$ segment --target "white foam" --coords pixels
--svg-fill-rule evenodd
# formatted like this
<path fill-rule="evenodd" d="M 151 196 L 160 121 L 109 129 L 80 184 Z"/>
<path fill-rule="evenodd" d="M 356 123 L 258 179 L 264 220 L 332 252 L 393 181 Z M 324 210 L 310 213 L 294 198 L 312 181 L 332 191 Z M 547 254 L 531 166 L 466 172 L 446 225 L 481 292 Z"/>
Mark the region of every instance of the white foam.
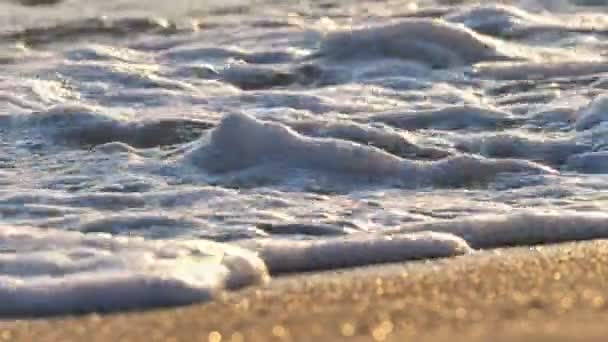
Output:
<path fill-rule="evenodd" d="M 0 226 L 0 315 L 9 316 L 61 314 L 146 308 L 160 306 L 185 304 L 207 300 L 223 289 L 232 289 L 265 281 L 267 276 L 265 264 L 251 253 L 237 247 L 206 241 L 150 241 L 133 238 L 121 238 L 98 234 L 87 234 L 22 227 Z"/>
<path fill-rule="evenodd" d="M 399 158 L 376 148 L 361 145 L 346 141 L 334 139 L 309 138 L 301 135 L 281 124 L 257 120 L 250 116 L 242 114 L 229 114 L 221 122 L 211 133 L 208 142 L 203 141 L 203 144 L 189 154 L 189 158 L 197 165 L 211 172 L 218 173 L 240 170 L 264 164 L 286 163 L 296 167 L 309 167 L 348 173 L 358 173 L 370 176 L 391 177 L 398 177 L 403 171 L 404 166 Z"/>
<path fill-rule="evenodd" d="M 451 234 L 423 232 L 424 233 L 398 234 L 390 236 L 375 235 L 369 234 L 319 240 L 300 241 L 294 240 L 263 240 L 243 242 L 243 246 L 256 250 L 264 261 L 272 274 L 343 268 L 420 259 L 447 257 L 469 253 L 470 249 L 465 241 Z"/>
<path fill-rule="evenodd" d="M 465 6 L 462 10 L 451 13 L 443 17 L 446 21 L 461 23 L 477 32 L 485 34 L 507 38 L 528 38 L 534 34 L 551 33 L 581 32 L 605 29 L 605 25 L 597 22 L 594 23 L 588 15 L 552 16 L 547 13 L 542 13 L 543 15 L 534 14 L 526 11 L 521 8 L 499 4 L 487 4 L 489 5 L 477 4 L 479 5 Z M 553 0 L 553 4 L 559 1 Z"/>
<path fill-rule="evenodd" d="M 555 173 L 551 169 L 528 161 L 507 159 L 497 160 L 465 156 L 460 156 L 433 162 L 421 162 L 404 159 L 373 146 L 363 145 L 339 139 L 306 137 L 281 124 L 258 120 L 245 114 L 229 114 L 185 156 L 185 161 L 198 167 L 210 174 L 217 176 L 246 172 L 248 177 L 257 181 L 260 177 L 281 181 L 294 177 L 298 170 L 305 170 L 330 177 L 333 181 L 356 180 L 365 180 L 373 182 L 387 182 L 409 187 L 434 185 L 443 186 L 462 186 L 467 184 L 491 182 L 500 173 Z M 248 180 L 239 178 L 239 182 Z"/>
<path fill-rule="evenodd" d="M 419 157 L 433 159 L 439 159 L 451 154 L 447 151 L 439 148 L 427 147 L 423 147 L 416 144 L 414 135 L 406 135 L 388 126 L 376 127 L 369 125 L 363 125 L 345 121 L 327 122 L 316 120 L 309 120 L 307 121 L 298 121 L 290 124 L 294 129 L 303 134 L 308 136 L 333 138 L 352 141 L 361 144 L 374 146 L 393 154 L 404 157 L 413 158 Z"/>
<path fill-rule="evenodd" d="M 473 73 L 480 77 L 507 80 L 515 79 L 528 80 L 539 80 L 558 77 L 569 77 L 608 72 L 608 65 L 603 61 L 599 61 L 596 59 L 589 58 L 581 53 L 580 58 L 589 59 L 584 61 L 578 60 L 573 60 L 565 61 L 561 60 L 552 61 L 547 57 L 545 61 L 539 62 L 535 61 L 533 62 L 513 63 L 509 62 L 497 63 L 485 63 L 476 65 Z"/>
<path fill-rule="evenodd" d="M 492 39 L 480 36 L 470 29 L 440 20 L 418 19 L 410 19 L 386 25 L 351 29 L 333 32 L 324 41 L 321 50 L 323 56 L 342 59 L 368 55 L 375 56 L 382 56 L 415 60 L 430 64 L 438 67 L 446 67 L 468 65 L 485 60 L 505 59 L 505 56 L 498 52 Z"/>
<path fill-rule="evenodd" d="M 553 165 L 559 165 L 564 163 L 570 156 L 590 150 L 592 146 L 585 144 L 581 144 L 569 139 L 556 139 L 540 138 L 531 136 L 506 134 L 503 133 L 499 134 L 485 134 L 481 136 L 463 138 L 460 147 L 468 152 L 479 153 L 487 157 L 502 158 L 517 158 L 537 161 Z"/>
<path fill-rule="evenodd" d="M 579 213 L 565 210 L 560 212 L 535 213 L 527 212 L 508 215 L 494 215 L 488 216 L 484 215 L 446 221 L 418 224 L 403 227 L 400 231 L 432 231 L 453 234 L 463 238 L 474 248 L 491 248 L 503 246 L 514 246 L 529 245 L 608 238 L 608 215 L 595 212 Z"/>
<path fill-rule="evenodd" d="M 519 31 L 533 24 L 549 24 L 548 19 L 534 15 L 516 7 L 494 4 L 484 5 L 469 6 L 459 11 L 449 14 L 443 18 L 450 22 L 461 23 L 470 28 L 476 31 L 484 34 L 504 36 L 513 35 Z"/>
<path fill-rule="evenodd" d="M 29 101 L 13 94 L 8 93 L 4 91 L 0 91 L 0 102 L 1 106 L 0 109 L 0 113 L 7 113 L 15 111 L 18 108 L 24 111 L 31 110 L 39 110 L 43 108 L 43 106 L 34 102 Z"/>

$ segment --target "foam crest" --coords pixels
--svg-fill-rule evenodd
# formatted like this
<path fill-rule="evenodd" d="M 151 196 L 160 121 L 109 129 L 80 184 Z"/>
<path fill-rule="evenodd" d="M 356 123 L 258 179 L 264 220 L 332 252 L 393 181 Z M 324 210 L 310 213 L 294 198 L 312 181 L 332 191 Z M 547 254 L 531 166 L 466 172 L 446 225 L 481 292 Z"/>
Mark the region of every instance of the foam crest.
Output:
<path fill-rule="evenodd" d="M 241 114 L 230 114 L 225 117 L 216 128 L 211 131 L 208 143 L 201 145 L 187 156 L 197 165 L 212 173 L 220 173 L 241 170 L 263 164 L 287 164 L 293 167 L 299 167 L 358 174 L 373 177 L 398 177 L 404 166 L 399 158 L 376 148 L 360 145 L 346 141 L 334 139 L 316 139 L 302 136 L 289 128 L 281 124 L 256 120 L 255 118 Z"/>
<path fill-rule="evenodd" d="M 506 38 L 529 38 L 534 34 L 565 33 L 574 32 L 581 33 L 602 32 L 606 30 L 606 26 L 596 22 L 586 15 L 574 15 L 563 18 L 555 17 L 548 15 L 537 15 L 517 7 L 510 6 L 499 4 L 484 5 L 470 6 L 455 13 L 450 13 L 442 18 L 450 22 L 461 23 L 479 33 Z"/>
<path fill-rule="evenodd" d="M 447 257 L 465 254 L 471 251 L 466 242 L 455 235 L 425 232 L 412 234 L 396 234 L 391 236 L 371 235 L 350 236 L 343 238 L 334 238 L 323 240 L 300 241 L 294 240 L 261 240 L 243 243 L 245 247 L 257 250 L 260 256 L 266 264 L 271 274 L 325 270 L 413 260 Z"/>
<path fill-rule="evenodd" d="M 432 231 L 453 234 L 464 239 L 474 248 L 490 248 L 510 246 L 522 246 L 584 240 L 599 239 L 608 237 L 608 215 L 593 212 L 581 213 L 562 211 L 563 212 L 535 213 L 529 212 L 506 215 L 478 216 L 470 218 L 459 219 L 406 226 L 400 231 Z"/>
<path fill-rule="evenodd" d="M 334 32 L 328 35 L 323 42 L 320 54 L 327 57 L 342 59 L 371 56 L 380 56 L 416 60 L 430 65 L 437 68 L 446 68 L 450 67 L 468 65 L 487 60 L 500 60 L 508 57 L 498 51 L 493 40 L 479 35 L 467 28 L 440 20 L 418 19 L 409 19 L 386 25 L 352 29 Z"/>
<path fill-rule="evenodd" d="M 516 34 L 528 26 L 534 24 L 546 24 L 547 20 L 539 16 L 533 15 L 519 8 L 510 6 L 500 5 L 481 5 L 479 6 L 472 6 L 456 12 L 444 16 L 444 19 L 450 22 L 461 23 L 477 32 L 489 35 L 500 36 L 511 36 Z"/>
<path fill-rule="evenodd" d="M 387 182 L 407 187 L 428 186 L 434 185 L 454 187 L 491 182 L 500 173 L 555 173 L 551 169 L 527 161 L 506 159 L 502 160 L 485 159 L 467 156 L 458 156 L 434 162 L 420 162 L 404 159 L 375 147 L 338 139 L 306 137 L 279 123 L 261 121 L 243 114 L 230 114 L 191 150 L 185 156 L 185 161 L 194 165 L 213 175 L 226 175 L 237 172 L 254 172 L 253 179 L 263 177 L 277 181 L 289 179 L 298 174 L 297 170 L 305 170 L 330 177 L 333 181 L 343 181 L 347 179 L 379 183 Z"/>
<path fill-rule="evenodd" d="M 312 120 L 307 121 L 297 121 L 289 124 L 292 128 L 301 133 L 308 136 L 333 138 L 351 141 L 366 145 L 375 146 L 392 154 L 406 158 L 415 159 L 439 159 L 447 157 L 451 155 L 449 151 L 439 148 L 423 146 L 410 139 L 403 134 L 386 126 L 377 127 L 345 121 L 341 122 L 327 122 Z"/>
<path fill-rule="evenodd" d="M 514 158 L 532 160 L 551 165 L 562 165 L 570 156 L 590 150 L 591 146 L 575 142 L 570 139 L 541 139 L 529 137 L 506 134 L 497 134 L 495 135 L 486 135 L 466 140 L 458 145 L 459 149 L 472 153 L 479 153 L 487 157 L 496 158 Z"/>
<path fill-rule="evenodd" d="M 39 110 L 43 108 L 40 104 L 30 101 L 10 93 L 4 91 L 0 91 L 0 112 L 13 112 L 16 108 L 24 111 Z"/>
<path fill-rule="evenodd" d="M 109 235 L 87 234 L 22 227 L 1 226 L 0 234 L 0 299 L 3 304 L 0 308 L 0 316 L 18 316 L 106 312 L 185 304 L 208 300 L 224 289 L 233 289 L 265 281 L 267 276 L 265 264 L 252 254 L 240 248 L 207 241 L 147 241 L 142 239 L 113 237 Z"/>
<path fill-rule="evenodd" d="M 428 164 L 422 177 L 426 177 L 425 181 L 427 185 L 445 187 L 464 187 L 485 186 L 489 183 L 495 181 L 498 176 L 504 174 L 518 174 L 522 175 L 533 174 L 538 174 L 553 175 L 558 173 L 554 169 L 530 161 L 515 159 L 493 159 L 481 158 L 466 155 L 445 159 Z"/>

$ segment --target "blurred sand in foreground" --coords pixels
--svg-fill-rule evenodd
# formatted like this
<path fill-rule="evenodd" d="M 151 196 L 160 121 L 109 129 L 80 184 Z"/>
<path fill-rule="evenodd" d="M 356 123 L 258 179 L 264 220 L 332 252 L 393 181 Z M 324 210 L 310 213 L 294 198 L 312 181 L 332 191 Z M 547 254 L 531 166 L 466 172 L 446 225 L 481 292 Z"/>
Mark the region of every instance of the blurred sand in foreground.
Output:
<path fill-rule="evenodd" d="M 608 257 L 608 241 L 594 241 L 541 247 L 504 249 L 450 259 L 389 265 L 278 278 L 263 288 L 251 288 L 227 295 L 216 302 L 188 307 L 103 316 L 93 315 L 71 318 L 13 321 L 0 322 L 0 341 L 207 341 L 214 342 L 235 341 L 507 341 L 605 341 L 608 330 Z"/>

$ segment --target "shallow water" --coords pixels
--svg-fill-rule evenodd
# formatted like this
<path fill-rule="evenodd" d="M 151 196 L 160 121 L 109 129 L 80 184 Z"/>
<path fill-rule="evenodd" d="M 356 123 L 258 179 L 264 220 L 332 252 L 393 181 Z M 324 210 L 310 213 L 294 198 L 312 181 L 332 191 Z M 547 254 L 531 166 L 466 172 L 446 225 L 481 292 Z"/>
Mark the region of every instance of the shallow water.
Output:
<path fill-rule="evenodd" d="M 608 64 L 606 58 L 608 23 L 606 1 L 503 1 L 499 3 L 458 1 L 223 1 L 221 5 L 210 2 L 109 0 L 92 4 L 70 0 L 49 5 L 15 1 L 0 3 L 0 295 L 2 316 L 40 315 L 123 310 L 205 301 L 224 290 L 262 283 L 279 274 L 409 260 L 448 257 L 501 246 L 530 245 L 608 237 L 608 216 L 602 212 L 608 201 Z"/>

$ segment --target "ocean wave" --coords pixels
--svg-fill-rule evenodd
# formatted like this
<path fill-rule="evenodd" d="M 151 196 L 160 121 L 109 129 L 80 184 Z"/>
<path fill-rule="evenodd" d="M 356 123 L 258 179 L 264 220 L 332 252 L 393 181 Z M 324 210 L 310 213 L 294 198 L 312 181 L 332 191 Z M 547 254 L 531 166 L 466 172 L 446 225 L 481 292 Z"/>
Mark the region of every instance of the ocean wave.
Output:
<path fill-rule="evenodd" d="M 298 174 L 295 170 L 306 170 L 339 179 L 356 179 L 379 183 L 386 182 L 408 187 L 426 186 L 433 185 L 454 187 L 491 182 L 500 173 L 554 173 L 551 169 L 527 161 L 506 159 L 500 160 L 483 159 L 466 156 L 455 157 L 435 162 L 418 162 L 404 159 L 372 146 L 362 145 L 343 140 L 327 138 L 313 138 L 300 135 L 286 126 L 276 123 L 261 121 L 243 114 L 232 114 L 227 116 L 184 157 L 184 161 L 194 165 L 213 175 L 224 175 L 236 172 L 253 171 L 247 177 L 254 179 L 264 178 L 268 181 L 283 181 Z"/>
<path fill-rule="evenodd" d="M 118 18 L 112 19 L 105 17 L 89 18 L 59 23 L 52 26 L 36 28 L 27 28 L 23 30 L 7 33 L 0 36 L 3 40 L 24 42 L 28 45 L 53 44 L 63 41 L 83 40 L 95 36 L 108 36 L 116 38 L 128 35 L 145 33 L 164 34 L 174 34 L 179 32 L 177 25 L 166 20 L 155 18 Z"/>
<path fill-rule="evenodd" d="M 420 19 L 408 19 L 397 23 L 374 27 L 356 28 L 330 33 L 323 42 L 319 54 L 324 57 L 341 60 L 356 58 L 374 58 L 378 56 L 399 58 L 415 60 L 430 65 L 435 68 L 446 68 L 458 66 L 470 65 L 483 61 L 508 60 L 514 58 L 498 50 L 494 41 L 488 37 L 481 36 L 469 29 L 440 20 Z"/>
<path fill-rule="evenodd" d="M 283 223 L 279 224 L 261 223 L 256 226 L 256 227 L 270 234 L 277 235 L 293 235 L 316 236 L 344 236 L 356 232 L 357 230 L 352 228 L 329 224 L 317 224 L 295 223 Z"/>
<path fill-rule="evenodd" d="M 296 51 L 284 51 L 280 50 L 274 51 L 248 51 L 232 47 L 212 47 L 208 46 L 198 47 L 180 47 L 169 49 L 162 54 L 162 58 L 168 60 L 182 62 L 203 62 L 220 61 L 229 59 L 238 60 L 252 64 L 276 64 L 297 61 L 299 56 Z"/>
<path fill-rule="evenodd" d="M 558 166 L 564 164 L 571 156 L 591 150 L 592 146 L 574 141 L 571 139 L 542 139 L 531 137 L 519 136 L 504 134 L 486 135 L 469 139 L 462 139 L 466 141 L 457 144 L 459 149 L 470 153 L 478 153 L 484 156 L 492 158 L 514 158 L 531 160 L 549 165 Z"/>
<path fill-rule="evenodd" d="M 429 129 L 445 129 L 449 130 L 481 128 L 486 129 L 502 129 L 515 126 L 524 122 L 523 120 L 503 111 L 467 105 L 459 105 L 457 106 L 449 106 L 434 110 L 404 111 L 399 111 L 395 110 L 384 113 L 374 114 L 371 118 L 372 121 L 382 122 L 406 130 Z"/>
<path fill-rule="evenodd" d="M 451 12 L 443 17 L 448 22 L 460 23 L 477 32 L 488 35 L 506 37 L 520 36 L 525 33 L 521 31 L 531 30 L 531 26 L 536 27 L 542 25 L 546 27 L 550 24 L 557 24 L 541 16 L 532 14 L 520 8 L 502 5 L 491 4 L 466 7 L 460 10 L 455 13 Z"/>
<path fill-rule="evenodd" d="M 76 208 L 91 208 L 102 211 L 110 211 L 145 207 L 145 200 L 141 194 L 117 193 L 103 193 L 99 192 L 95 193 L 75 194 L 61 194 L 51 193 L 47 190 L 45 191 L 29 191 L 28 193 L 10 194 L 5 194 L 0 200 L 0 204 L 11 205 L 19 205 L 23 206 L 29 204 L 56 205 L 61 205 Z"/>
<path fill-rule="evenodd" d="M 269 275 L 455 256 L 483 249 L 607 238 L 605 214 L 608 165 L 607 20 L 598 0 L 473 2 L 428 0 L 405 6 L 400 2 L 359 1 L 259 2 L 253 5 L 204 2 L 146 2 L 130 0 L 109 0 L 76 7 L 74 0 L 36 8 L 0 2 L 0 219 L 0 316 L 15 316 L 127 310 L 204 301 L 225 290 L 262 283 Z"/>
<path fill-rule="evenodd" d="M 342 122 L 327 122 L 312 120 L 305 121 L 301 120 L 288 124 L 296 131 L 306 136 L 332 138 L 356 142 L 360 144 L 373 146 L 381 149 L 391 154 L 410 159 L 424 159 L 435 160 L 445 158 L 453 155 L 450 151 L 444 148 L 428 146 L 423 146 L 410 139 L 405 135 L 386 126 L 380 127 L 375 127 L 346 121 Z"/>
<path fill-rule="evenodd" d="M 608 27 L 605 23 L 595 22 L 585 15 L 579 16 L 574 15 L 558 17 L 532 13 L 518 7 L 499 4 L 470 6 L 454 13 L 450 13 L 443 17 L 446 21 L 460 23 L 477 32 L 488 35 L 509 39 L 527 39 L 544 34 L 555 33 L 565 34 L 572 33 L 582 33 L 605 34 Z"/>
<path fill-rule="evenodd" d="M 102 81 L 108 84 L 112 84 L 124 91 L 129 91 L 134 92 L 136 90 L 152 89 L 182 91 L 193 91 L 196 89 L 187 82 L 175 80 L 163 76 L 151 70 L 150 66 L 145 64 L 138 65 L 131 63 L 111 63 L 100 61 L 66 61 L 56 70 L 65 77 L 66 81 L 76 82 L 82 85 L 89 83 L 96 83 Z"/>
<path fill-rule="evenodd" d="M 92 107 L 80 105 L 56 105 L 46 110 L 29 114 L 20 114 L 12 116 L 6 123 L 14 130 L 19 129 L 31 131 L 52 139 L 53 143 L 74 145 L 81 147 L 95 146 L 115 142 L 121 142 L 132 147 L 148 147 L 179 144 L 197 139 L 203 132 L 211 127 L 209 123 L 204 121 L 180 119 L 164 119 L 139 122 L 134 122 L 127 119 L 104 113 Z"/>
<path fill-rule="evenodd" d="M 586 75 L 598 74 L 608 72 L 608 64 L 604 61 L 598 59 L 597 55 L 595 60 L 577 61 L 578 60 L 547 62 L 518 62 L 514 63 L 510 62 L 506 63 L 479 64 L 474 67 L 473 74 L 480 77 L 492 79 L 509 80 L 545 80 L 553 78 L 572 77 Z"/>
<path fill-rule="evenodd" d="M 145 230 L 144 236 L 151 238 L 169 238 L 178 236 L 189 230 L 204 227 L 203 222 L 183 217 L 173 217 L 170 215 L 155 214 L 157 215 L 145 214 L 124 214 L 122 215 L 112 215 L 101 218 L 93 218 L 79 224 L 75 229 L 85 233 L 93 232 L 100 233 L 108 233 L 114 235 L 128 235 L 138 230 Z"/>

